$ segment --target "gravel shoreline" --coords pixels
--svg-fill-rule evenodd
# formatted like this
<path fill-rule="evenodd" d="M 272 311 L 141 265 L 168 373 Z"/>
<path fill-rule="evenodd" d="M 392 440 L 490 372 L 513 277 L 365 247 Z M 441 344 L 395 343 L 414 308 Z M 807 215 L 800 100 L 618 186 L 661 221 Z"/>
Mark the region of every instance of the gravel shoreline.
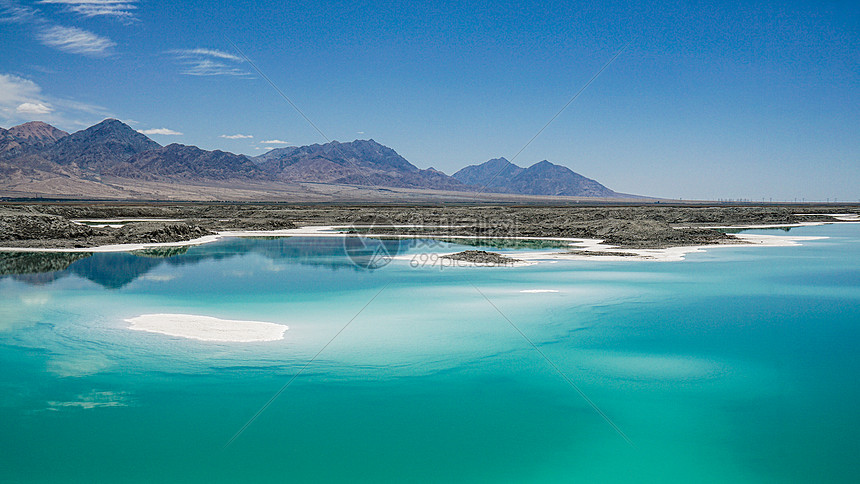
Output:
<path fill-rule="evenodd" d="M 0 247 L 43 248 L 89 248 L 116 244 L 167 243 L 193 240 L 223 231 L 266 231 L 311 226 L 331 225 L 349 228 L 350 233 L 396 234 L 418 236 L 424 234 L 453 238 L 464 236 L 491 239 L 495 237 L 543 237 L 600 239 L 613 246 L 632 249 L 656 249 L 686 246 L 742 243 L 739 239 L 723 230 L 705 227 L 748 225 L 787 225 L 814 222 L 834 222 L 839 220 L 827 212 L 860 214 L 860 206 L 821 207 L 817 206 L 743 206 L 711 207 L 657 206 L 587 207 L 437 206 L 421 207 L 244 205 L 240 204 L 151 204 L 61 203 L 30 204 L 0 203 Z M 149 218 L 146 222 L 130 219 Z M 110 219 L 110 224 L 98 223 Z"/>

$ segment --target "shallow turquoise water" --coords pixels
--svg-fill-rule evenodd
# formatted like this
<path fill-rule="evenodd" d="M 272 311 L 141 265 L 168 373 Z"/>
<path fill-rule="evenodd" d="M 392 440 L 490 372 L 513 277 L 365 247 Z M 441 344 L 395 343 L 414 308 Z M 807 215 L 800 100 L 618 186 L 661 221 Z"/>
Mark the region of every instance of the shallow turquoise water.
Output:
<path fill-rule="evenodd" d="M 63 272 L 0 278 L 0 481 L 87 482 L 225 482 L 248 481 L 329 482 L 857 482 L 860 470 L 856 456 L 860 447 L 860 360 L 860 224 L 791 229 L 791 234 L 829 236 L 794 248 L 723 248 L 689 256 L 687 262 L 563 262 L 516 268 L 414 268 L 400 260 L 372 272 L 352 267 L 338 239 L 225 240 L 166 259 L 102 253 L 75 262 Z M 261 343 L 208 343 L 128 330 L 124 318 L 161 311 L 289 324 L 284 341 Z M 228 448 L 229 439 L 378 292 L 378 296 Z M 636 445 L 632 447 L 579 396 L 504 318 L 525 333 Z M 559 291 L 555 293 L 521 293 L 538 289 Z M 403 249 L 420 254 L 421 245 Z"/>

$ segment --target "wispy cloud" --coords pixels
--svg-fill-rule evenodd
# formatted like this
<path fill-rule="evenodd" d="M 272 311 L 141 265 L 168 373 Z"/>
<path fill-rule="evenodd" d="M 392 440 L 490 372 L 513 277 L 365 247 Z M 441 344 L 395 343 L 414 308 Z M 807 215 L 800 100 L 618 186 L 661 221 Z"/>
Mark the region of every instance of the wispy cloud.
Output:
<path fill-rule="evenodd" d="M 108 54 L 110 49 L 117 44 L 109 39 L 85 30 L 74 27 L 65 27 L 58 25 L 54 25 L 40 30 L 36 36 L 43 45 L 74 54 L 80 54 L 94 56 L 103 56 Z"/>
<path fill-rule="evenodd" d="M 16 0 L 0 0 L 0 22 L 13 23 L 31 26 L 33 34 L 38 41 L 44 45 L 64 52 L 96 57 L 102 57 L 108 55 L 116 43 L 108 38 L 80 28 L 57 25 L 43 16 L 39 9 L 20 5 Z M 46 1 L 40 3 L 70 3 Z"/>
<path fill-rule="evenodd" d="M 26 23 L 39 19 L 38 14 L 38 10 L 32 8 L 28 6 L 23 6 L 15 2 L 7 0 L 0 0 L 0 13 L 3 13 L 0 17 L 0 22 L 13 23 Z"/>
<path fill-rule="evenodd" d="M 94 17 L 99 16 L 112 17 L 127 20 L 133 19 L 137 0 L 42 0 L 37 3 L 44 4 L 57 4 L 64 5 L 70 11 L 86 17 Z"/>
<path fill-rule="evenodd" d="M 166 128 L 152 128 L 154 129 L 138 130 L 138 132 L 147 135 L 157 135 L 178 136 L 183 135 L 183 133 L 173 130 Z"/>
<path fill-rule="evenodd" d="M 229 139 L 249 139 L 253 138 L 253 135 L 236 134 L 230 135 L 223 134 L 219 136 L 222 138 Z"/>
<path fill-rule="evenodd" d="M 291 142 L 274 139 L 272 140 L 265 140 L 260 142 L 263 144 L 273 144 L 273 145 L 277 144 L 281 144 L 285 145 L 292 144 L 290 143 Z"/>
<path fill-rule="evenodd" d="M 54 101 L 58 106 L 64 109 L 72 110 L 97 116 L 102 119 L 109 117 L 114 117 L 112 113 L 105 107 L 73 100 L 65 99 L 58 99 Z"/>
<path fill-rule="evenodd" d="M 59 72 L 55 69 L 51 68 L 41 65 L 37 64 L 30 64 L 25 66 L 27 69 L 44 74 L 53 75 L 57 74 Z"/>
<path fill-rule="evenodd" d="M 103 56 L 108 54 L 111 48 L 117 44 L 107 38 L 79 28 L 55 25 L 40 29 L 37 35 L 37 39 L 43 44 L 65 52 L 93 56 Z"/>
<path fill-rule="evenodd" d="M 181 74 L 200 76 L 216 76 L 225 75 L 230 76 L 249 77 L 250 73 L 236 66 L 242 63 L 243 59 L 230 53 L 214 49 L 204 48 L 194 48 L 192 49 L 180 49 L 168 51 L 185 67 Z"/>
<path fill-rule="evenodd" d="M 183 49 L 171 51 L 174 53 L 179 55 L 196 56 L 205 56 L 228 60 L 236 62 L 243 62 L 242 58 L 232 54 L 214 49 L 202 48 L 196 48 L 192 49 Z"/>

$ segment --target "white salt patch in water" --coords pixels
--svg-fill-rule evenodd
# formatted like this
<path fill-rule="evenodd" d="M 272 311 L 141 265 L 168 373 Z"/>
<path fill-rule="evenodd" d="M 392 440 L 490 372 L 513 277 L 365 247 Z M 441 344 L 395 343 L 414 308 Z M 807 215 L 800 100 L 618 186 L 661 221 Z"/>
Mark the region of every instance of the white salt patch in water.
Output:
<path fill-rule="evenodd" d="M 109 407 L 126 407 L 130 405 L 128 395 L 124 392 L 96 391 L 94 390 L 87 394 L 82 394 L 77 396 L 77 400 L 67 401 L 48 401 L 48 409 L 56 411 L 64 407 L 70 407 L 84 409 L 89 409 Z"/>
<path fill-rule="evenodd" d="M 713 378 L 721 375 L 727 370 L 724 366 L 716 362 L 700 358 L 677 355 L 665 355 L 604 353 L 594 354 L 588 365 L 591 369 L 607 376 L 633 380 L 660 381 L 692 381 Z"/>
<path fill-rule="evenodd" d="M 50 357 L 47 363 L 47 371 L 59 377 L 82 377 L 97 374 L 113 366 L 113 362 L 106 356 L 102 354 L 85 352 L 80 354 L 61 354 Z"/>
<path fill-rule="evenodd" d="M 146 314 L 124 320 L 130 323 L 129 329 L 137 331 L 143 331 L 203 341 L 218 342 L 254 342 L 282 340 L 288 326 L 269 322 L 230 320 L 221 319 L 207 316 L 184 314 Z"/>
<path fill-rule="evenodd" d="M 153 274 L 148 274 L 140 277 L 139 279 L 142 280 L 157 282 L 167 282 L 175 279 L 178 276 L 171 274 L 165 274 L 161 275 Z"/>

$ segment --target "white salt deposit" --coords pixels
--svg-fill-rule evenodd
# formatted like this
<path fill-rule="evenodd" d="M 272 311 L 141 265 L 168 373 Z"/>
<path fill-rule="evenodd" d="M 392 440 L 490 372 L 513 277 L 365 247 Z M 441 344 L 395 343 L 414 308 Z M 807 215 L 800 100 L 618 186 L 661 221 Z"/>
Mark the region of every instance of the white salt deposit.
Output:
<path fill-rule="evenodd" d="M 254 342 L 282 340 L 288 326 L 267 322 L 232 320 L 227 320 L 206 316 L 186 314 L 146 314 L 124 320 L 130 324 L 129 329 L 137 331 L 143 331 L 203 341 L 220 342 Z"/>

